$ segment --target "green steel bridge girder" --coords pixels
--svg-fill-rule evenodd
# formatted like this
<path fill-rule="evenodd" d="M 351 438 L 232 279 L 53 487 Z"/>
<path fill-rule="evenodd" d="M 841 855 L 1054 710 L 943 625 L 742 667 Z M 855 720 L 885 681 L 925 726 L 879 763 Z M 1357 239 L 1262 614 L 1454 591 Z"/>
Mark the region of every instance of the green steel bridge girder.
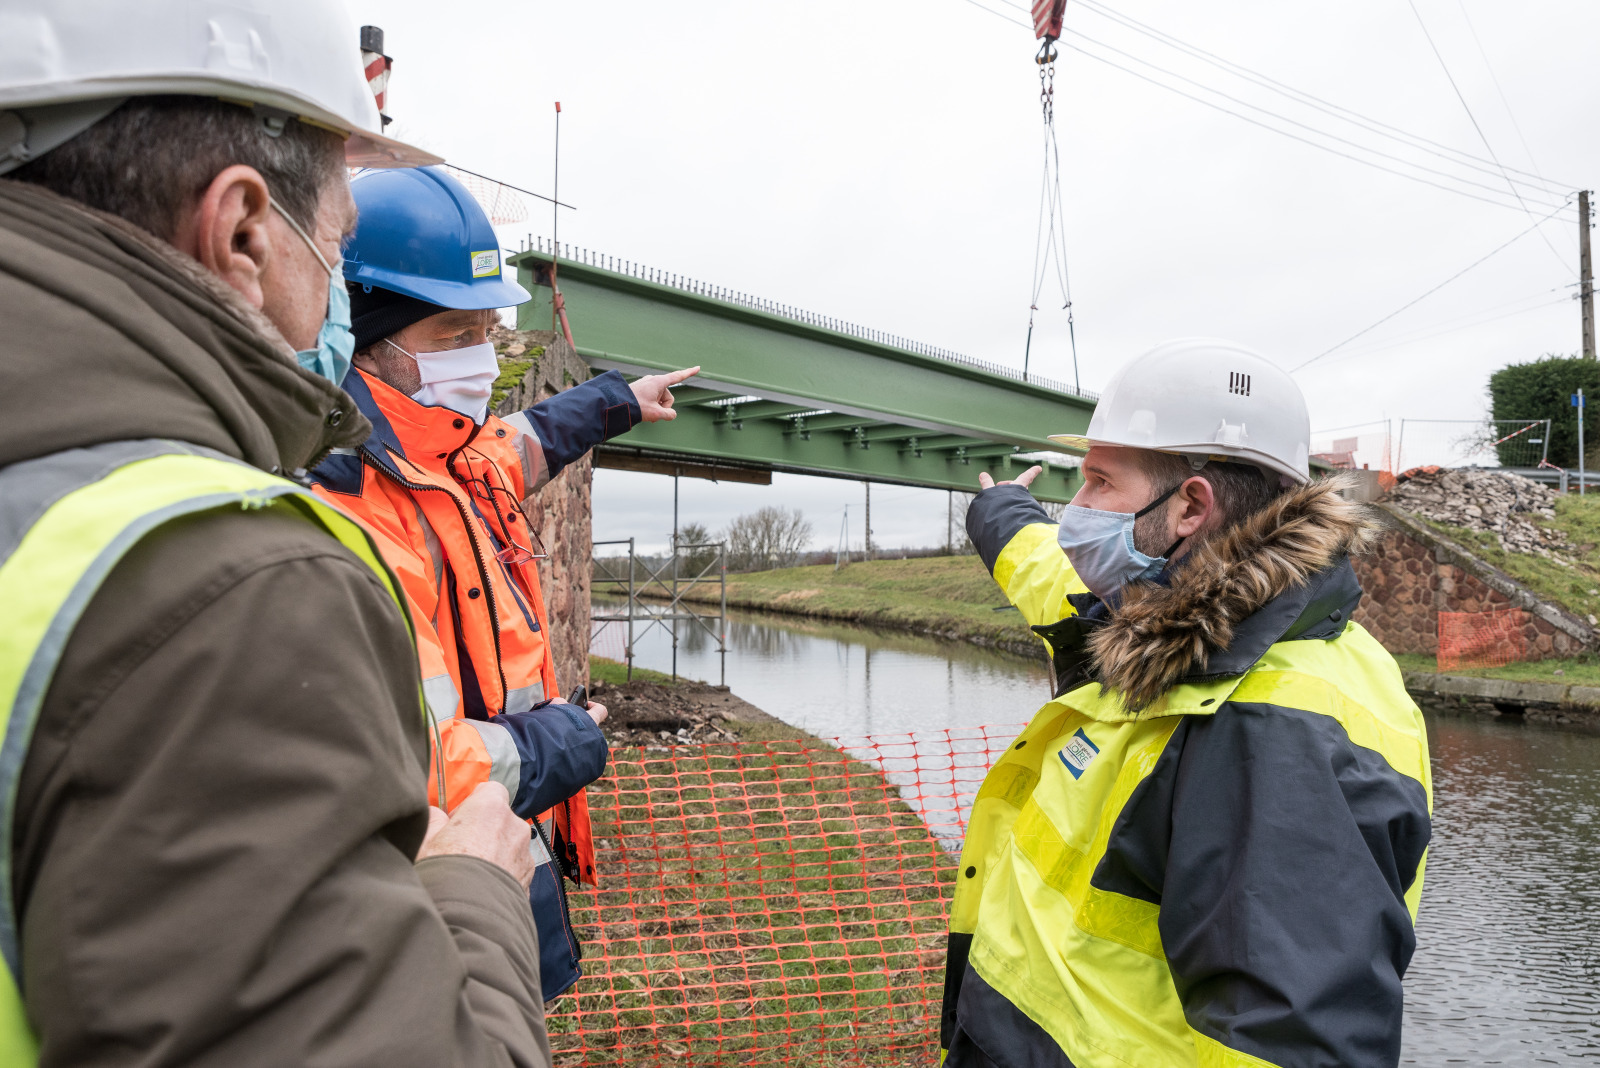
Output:
<path fill-rule="evenodd" d="M 884 343 L 580 263 L 563 261 L 559 268 L 560 285 L 581 355 L 594 365 L 647 374 L 700 364 L 705 387 L 946 433 L 1015 444 L 1029 450 L 1056 450 L 1048 435 L 1083 432 L 1094 407 L 1093 400 Z M 519 308 L 519 326 L 547 330 L 550 320 L 549 253 L 523 252 L 508 259 L 535 299 Z"/>
<path fill-rule="evenodd" d="M 980 470 L 1003 480 L 1028 466 L 1009 457 L 1016 451 L 1060 451 L 1047 435 L 1084 431 L 1094 400 L 830 328 L 565 259 L 558 269 L 561 289 L 580 355 L 597 368 L 647 374 L 699 364 L 703 370 L 692 386 L 677 388 L 679 418 L 670 423 L 642 425 L 613 441 L 618 449 L 810 474 L 972 491 Z M 535 298 L 519 309 L 519 327 L 544 330 L 551 325 L 550 254 L 526 251 L 508 259 Z M 1076 469 L 1053 465 L 1033 485 L 1044 500 L 1067 501 L 1076 490 Z"/>
<path fill-rule="evenodd" d="M 972 455 L 963 458 L 958 449 L 924 450 L 920 456 L 894 442 L 881 442 L 863 450 L 849 435 L 817 433 L 807 440 L 790 429 L 786 420 L 744 420 L 741 425 L 722 420 L 716 408 L 700 405 L 678 406 L 679 416 L 670 422 L 643 424 L 608 443 L 607 447 L 636 449 L 646 456 L 678 456 L 686 460 L 729 463 L 782 471 L 969 492 L 977 492 L 979 472 L 989 471 L 997 481 L 1015 477 L 1030 464 L 1010 457 L 1016 446 L 970 441 Z M 1052 465 L 1033 482 L 1032 491 L 1041 501 L 1068 501 L 1078 488 L 1077 469 Z"/>

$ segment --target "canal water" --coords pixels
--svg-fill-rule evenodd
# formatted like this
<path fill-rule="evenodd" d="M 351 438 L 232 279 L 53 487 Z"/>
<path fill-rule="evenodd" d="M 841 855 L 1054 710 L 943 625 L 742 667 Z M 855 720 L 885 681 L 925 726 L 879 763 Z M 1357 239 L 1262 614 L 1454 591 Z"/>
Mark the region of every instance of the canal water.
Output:
<path fill-rule="evenodd" d="M 1600 1061 L 1600 738 L 1508 722 L 1429 717 L 1435 780 L 1434 834 L 1418 928 L 1418 949 L 1407 976 L 1403 1064 L 1435 1068 L 1450 1065 L 1570 1065 Z M 969 645 L 779 616 L 735 613 L 729 621 L 726 679 L 733 692 L 771 714 L 817 735 L 844 738 L 949 731 L 952 737 L 972 737 L 980 726 L 1021 723 L 1049 696 L 1044 665 Z M 684 630 L 676 654 L 681 675 L 715 681 L 721 669 L 715 642 Z M 659 626 L 637 640 L 636 665 L 670 670 L 671 636 Z"/>

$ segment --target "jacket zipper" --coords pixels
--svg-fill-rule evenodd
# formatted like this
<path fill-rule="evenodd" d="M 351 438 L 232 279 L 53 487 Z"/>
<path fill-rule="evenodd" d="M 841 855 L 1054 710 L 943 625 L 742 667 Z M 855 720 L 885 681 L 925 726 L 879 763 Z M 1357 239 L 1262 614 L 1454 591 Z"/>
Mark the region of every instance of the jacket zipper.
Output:
<path fill-rule="evenodd" d="M 385 477 L 411 490 L 428 490 L 446 493 L 461 515 L 471 543 L 487 605 L 491 613 L 492 631 L 496 661 L 497 674 L 502 687 L 502 703 L 500 711 L 504 711 L 504 700 L 509 691 L 504 673 L 502 653 L 499 634 L 498 611 L 488 572 L 483 560 L 482 550 L 473 526 L 473 518 L 452 494 L 440 487 L 414 482 L 388 469 L 363 448 L 361 454 L 363 462 Z"/>
<path fill-rule="evenodd" d="M 564 875 L 559 858 L 551 840 L 547 838 L 539 821 L 536 817 L 532 822 L 533 829 L 549 857 L 553 875 L 557 885 L 566 935 L 575 960 L 581 961 L 582 956 L 581 946 L 576 936 L 571 920 Z"/>

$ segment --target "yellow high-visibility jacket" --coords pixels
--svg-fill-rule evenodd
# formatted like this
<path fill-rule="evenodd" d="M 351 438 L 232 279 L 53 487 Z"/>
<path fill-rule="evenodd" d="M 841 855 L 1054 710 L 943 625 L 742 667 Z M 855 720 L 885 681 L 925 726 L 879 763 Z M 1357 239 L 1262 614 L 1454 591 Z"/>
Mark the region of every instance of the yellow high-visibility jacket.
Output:
<path fill-rule="evenodd" d="M 1044 637 L 1053 657 L 1058 690 L 989 772 L 972 810 L 951 915 L 942 1038 L 946 1066 L 1379 1066 L 1399 1062 L 1403 975 L 1416 944 L 1413 930 L 1430 832 L 1431 787 L 1425 726 L 1393 659 L 1349 616 L 1362 594 L 1346 555 L 1369 535 L 1365 513 L 1322 482 L 1290 492 L 1249 520 L 1203 545 L 1159 582 L 1128 588 L 1114 609 L 1086 594 L 1057 543 L 1057 527 L 1020 486 L 1001 486 L 981 493 L 969 511 L 968 530 L 1000 587 Z"/>

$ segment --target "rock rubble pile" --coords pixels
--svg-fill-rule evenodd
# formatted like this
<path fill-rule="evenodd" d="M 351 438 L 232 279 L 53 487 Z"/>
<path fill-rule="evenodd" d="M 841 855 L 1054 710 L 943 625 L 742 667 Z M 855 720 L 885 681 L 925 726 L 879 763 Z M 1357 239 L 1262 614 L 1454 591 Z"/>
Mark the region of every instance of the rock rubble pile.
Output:
<path fill-rule="evenodd" d="M 1564 532 L 1536 524 L 1535 518 L 1553 518 L 1556 493 L 1551 488 L 1523 477 L 1490 469 L 1448 469 L 1429 467 L 1406 472 L 1388 497 L 1389 502 L 1420 517 L 1440 523 L 1494 534 L 1506 552 L 1542 555 L 1569 564 L 1572 548 Z"/>

